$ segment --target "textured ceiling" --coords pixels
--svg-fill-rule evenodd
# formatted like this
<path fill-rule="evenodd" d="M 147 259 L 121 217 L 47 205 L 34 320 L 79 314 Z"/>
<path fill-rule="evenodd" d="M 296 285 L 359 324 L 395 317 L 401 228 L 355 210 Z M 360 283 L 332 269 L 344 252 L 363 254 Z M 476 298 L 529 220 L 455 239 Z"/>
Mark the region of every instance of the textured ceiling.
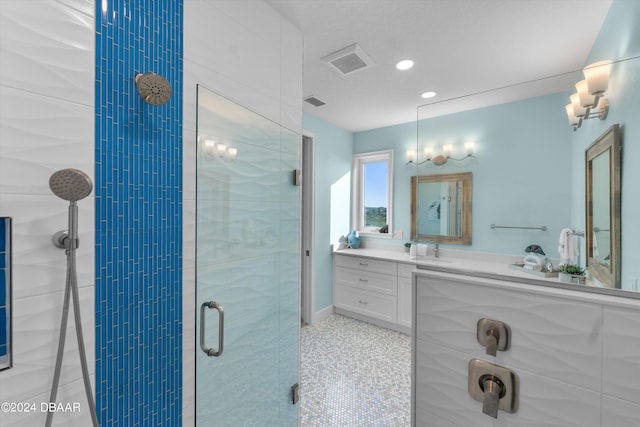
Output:
<path fill-rule="evenodd" d="M 569 91 L 577 80 L 576 73 L 565 74 L 582 68 L 609 8 L 612 0 L 265 0 L 304 33 L 304 97 L 312 95 L 327 103 L 320 108 L 304 103 L 304 111 L 349 131 L 361 131 L 415 120 L 418 105 L 429 103 L 435 104 L 423 110 L 424 114 L 437 115 L 563 91 Z M 320 58 L 356 42 L 377 64 L 373 67 L 343 77 L 325 63 Z M 412 58 L 416 64 L 410 71 L 400 72 L 395 69 L 395 62 L 405 58 Z M 427 90 L 438 91 L 438 96 L 430 100 L 420 99 L 420 94 Z M 524 85 L 518 84 L 527 80 L 535 83 Z"/>

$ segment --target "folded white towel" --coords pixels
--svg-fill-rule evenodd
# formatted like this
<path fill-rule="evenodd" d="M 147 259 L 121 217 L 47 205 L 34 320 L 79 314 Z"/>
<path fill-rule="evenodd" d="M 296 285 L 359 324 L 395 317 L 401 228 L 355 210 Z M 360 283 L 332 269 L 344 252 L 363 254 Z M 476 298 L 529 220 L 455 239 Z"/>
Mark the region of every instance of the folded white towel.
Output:
<path fill-rule="evenodd" d="M 560 234 L 558 251 L 560 256 L 560 263 L 563 264 L 572 263 L 576 263 L 577 254 L 577 250 L 575 240 L 573 236 L 573 231 L 569 228 L 563 228 Z"/>

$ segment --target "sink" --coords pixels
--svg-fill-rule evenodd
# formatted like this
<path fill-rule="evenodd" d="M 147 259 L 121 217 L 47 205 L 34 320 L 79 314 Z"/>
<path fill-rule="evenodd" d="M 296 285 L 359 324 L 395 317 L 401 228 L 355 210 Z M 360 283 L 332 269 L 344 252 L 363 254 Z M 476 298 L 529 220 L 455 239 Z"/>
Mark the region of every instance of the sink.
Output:
<path fill-rule="evenodd" d="M 423 263 L 425 264 L 432 263 L 451 263 L 454 261 L 451 259 L 442 258 L 428 257 L 424 257 L 422 258 L 418 258 L 415 260 L 419 263 Z"/>

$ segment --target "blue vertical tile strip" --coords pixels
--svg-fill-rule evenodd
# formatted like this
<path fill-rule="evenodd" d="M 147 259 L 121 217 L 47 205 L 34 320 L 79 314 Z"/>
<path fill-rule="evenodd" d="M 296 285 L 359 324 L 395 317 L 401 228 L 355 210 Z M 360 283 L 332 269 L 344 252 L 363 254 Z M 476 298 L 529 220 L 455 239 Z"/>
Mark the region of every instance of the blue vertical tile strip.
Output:
<path fill-rule="evenodd" d="M 11 297 L 10 293 L 11 289 L 11 218 L 7 217 L 1 217 L 0 220 L 0 370 L 11 365 L 11 337 L 10 333 L 11 329 L 11 311 L 10 307 Z"/>
<path fill-rule="evenodd" d="M 96 113 L 96 186 L 96 403 L 101 426 L 180 426 L 182 402 L 182 277 L 182 26 L 183 0 L 166 1 L 140 0 L 96 1 L 96 84 L 95 91 Z M 163 107 L 146 104 L 137 93 L 134 81 L 136 73 L 156 72 L 166 78 L 172 86 L 172 98 Z"/>

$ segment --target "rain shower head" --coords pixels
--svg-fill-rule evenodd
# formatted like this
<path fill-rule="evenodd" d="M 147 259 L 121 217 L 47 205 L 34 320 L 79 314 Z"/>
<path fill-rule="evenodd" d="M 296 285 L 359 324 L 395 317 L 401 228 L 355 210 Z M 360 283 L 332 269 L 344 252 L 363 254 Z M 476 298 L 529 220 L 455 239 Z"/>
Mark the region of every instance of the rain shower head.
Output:
<path fill-rule="evenodd" d="M 76 169 L 68 168 L 70 169 L 64 169 L 54 172 L 49 179 L 49 185 L 52 192 L 61 199 L 73 202 L 83 199 L 91 193 L 93 186 L 91 180 L 88 175 L 81 171 Z"/>
<path fill-rule="evenodd" d="M 168 102 L 172 94 L 172 90 L 170 84 L 164 77 L 152 72 L 141 74 L 137 74 L 135 77 L 135 83 L 138 92 L 145 102 L 155 106 L 161 106 Z"/>

